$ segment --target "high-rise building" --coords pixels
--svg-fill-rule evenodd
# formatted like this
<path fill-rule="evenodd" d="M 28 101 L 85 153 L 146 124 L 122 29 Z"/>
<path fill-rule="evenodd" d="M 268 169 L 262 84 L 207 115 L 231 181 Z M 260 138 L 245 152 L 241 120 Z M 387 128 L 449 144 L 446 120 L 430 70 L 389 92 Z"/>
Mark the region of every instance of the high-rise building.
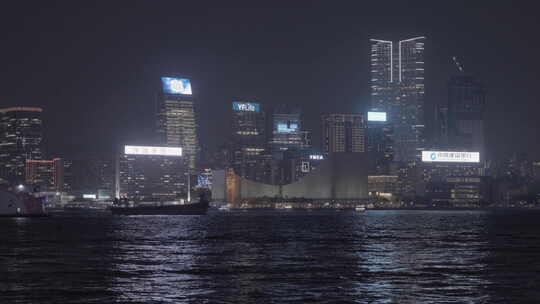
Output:
<path fill-rule="evenodd" d="M 404 162 L 413 162 L 418 160 L 425 143 L 424 134 L 425 127 L 424 122 L 424 45 L 425 37 L 417 37 L 396 42 L 384 40 L 371 39 L 371 103 L 373 108 L 379 108 L 388 113 L 393 131 L 394 151 L 393 156 L 395 161 Z"/>
<path fill-rule="evenodd" d="M 485 148 L 484 131 L 484 121 L 483 121 L 485 105 L 485 87 L 472 76 L 461 75 L 451 77 L 448 83 L 447 127 L 448 137 L 448 143 L 452 148 L 478 152 L 484 157 Z"/>
<path fill-rule="evenodd" d="M 0 177 L 12 183 L 24 182 L 25 178 L 25 169 L 27 160 L 38 160 L 42 159 L 42 109 L 33 107 L 13 107 L 9 108 L 0 109 Z"/>
<path fill-rule="evenodd" d="M 84 194 L 92 193 L 97 194 L 97 199 L 103 199 L 112 197 L 114 193 L 115 173 L 115 166 L 113 157 L 94 156 L 81 159 L 64 160 L 64 191 L 77 196 Z"/>
<path fill-rule="evenodd" d="M 301 114 L 299 109 L 283 105 L 275 107 L 272 113 L 272 117 L 270 120 L 271 124 L 270 128 L 272 133 L 271 133 L 269 141 L 269 146 L 272 151 L 284 151 L 293 148 L 299 149 L 303 146 L 304 142 L 302 131 L 301 118 Z"/>
<path fill-rule="evenodd" d="M 370 109 L 367 113 L 367 148 L 370 170 L 370 175 L 382 175 L 389 174 L 391 162 L 393 161 L 393 153 L 392 128 L 387 113 L 379 109 Z"/>
<path fill-rule="evenodd" d="M 190 80 L 185 78 L 161 77 L 162 89 L 158 95 L 156 105 L 157 127 L 157 132 L 160 139 L 160 143 L 170 147 L 182 147 L 184 154 L 184 158 L 191 170 L 197 166 L 197 158 L 199 150 L 199 144 L 197 134 L 197 125 L 194 104 L 194 100 Z"/>
<path fill-rule="evenodd" d="M 261 163 L 260 158 L 266 147 L 266 119 L 265 114 L 259 103 L 249 102 L 232 102 L 232 109 L 230 151 L 230 161 L 235 173 L 239 176 L 254 180 L 261 180 L 262 171 L 258 168 Z"/>
<path fill-rule="evenodd" d="M 55 158 L 51 160 L 26 160 L 26 183 L 39 188 L 39 191 L 48 191 L 61 192 L 63 189 L 64 182 L 63 178 L 64 168 L 63 162 L 61 158 Z"/>
<path fill-rule="evenodd" d="M 339 152 L 349 152 L 347 153 L 365 152 L 365 125 L 363 116 L 360 114 L 328 114 L 322 116 L 322 124 L 323 128 L 322 133 L 322 147 L 323 153 L 328 154 Z"/>
<path fill-rule="evenodd" d="M 125 146 L 123 151 L 118 155 L 116 167 L 116 197 L 125 197 L 129 199 L 140 200 L 173 200 L 187 197 L 188 189 L 188 171 L 186 167 L 186 163 L 182 160 L 182 149 L 178 147 L 127 146 Z"/>

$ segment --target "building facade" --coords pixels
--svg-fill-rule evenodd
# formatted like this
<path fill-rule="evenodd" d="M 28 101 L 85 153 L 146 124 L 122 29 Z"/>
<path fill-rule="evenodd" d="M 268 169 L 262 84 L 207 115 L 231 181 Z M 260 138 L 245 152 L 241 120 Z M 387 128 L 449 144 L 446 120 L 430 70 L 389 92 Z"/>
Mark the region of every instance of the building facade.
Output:
<path fill-rule="evenodd" d="M 349 153 L 358 153 L 365 152 L 365 125 L 363 115 L 359 114 L 328 114 L 322 116 L 322 150 L 324 154 L 340 153 L 344 152 Z"/>
<path fill-rule="evenodd" d="M 272 116 L 270 120 L 271 124 L 270 128 L 271 132 L 269 140 L 269 148 L 273 151 L 284 151 L 290 149 L 299 149 L 305 145 L 305 135 L 302 131 L 301 113 L 299 109 L 281 105 L 273 109 Z"/>
<path fill-rule="evenodd" d="M 182 147 L 184 152 L 184 159 L 190 169 L 196 169 L 198 153 L 200 149 L 197 133 L 197 123 L 194 103 L 194 99 L 190 80 L 185 78 L 161 77 L 162 89 L 158 95 L 156 106 L 157 133 L 161 144 L 171 147 Z"/>
<path fill-rule="evenodd" d="M 452 76 L 448 83 L 448 89 L 447 124 L 448 144 L 455 149 L 462 149 L 466 151 L 473 151 L 480 152 L 480 155 L 485 156 L 485 150 L 484 123 L 485 101 L 485 87 L 472 76 Z"/>
<path fill-rule="evenodd" d="M 33 186 L 35 190 L 47 192 L 62 192 L 64 184 L 64 166 L 62 158 L 55 158 L 51 160 L 26 160 L 26 183 Z"/>
<path fill-rule="evenodd" d="M 265 167 L 265 163 L 262 158 L 266 148 L 266 142 L 267 138 L 266 129 L 266 118 L 265 113 L 259 103 L 238 101 L 232 103 L 231 133 L 230 144 L 230 162 L 234 172 L 240 176 L 248 179 L 262 181 L 265 174 L 261 167 Z"/>
<path fill-rule="evenodd" d="M 188 185 L 188 167 L 182 156 L 182 148 L 164 147 L 134 146 L 126 146 L 123 152 L 118 154 L 116 168 L 116 197 L 142 201 L 151 200 L 172 200 L 186 198 L 190 185 Z"/>
<path fill-rule="evenodd" d="M 402 162 L 419 161 L 420 152 L 424 147 L 425 143 L 424 128 L 424 95 L 425 91 L 424 84 L 424 49 L 425 37 L 416 37 L 395 42 L 385 40 L 371 39 L 371 105 L 388 113 L 391 122 L 394 141 L 393 148 L 393 157 L 395 161 Z"/>
<path fill-rule="evenodd" d="M 370 167 L 370 175 L 386 175 L 390 173 L 391 164 L 393 160 L 393 135 L 392 128 L 387 113 L 377 109 L 372 109 L 367 112 L 367 119 L 366 123 L 367 127 L 367 149 Z"/>
<path fill-rule="evenodd" d="M 0 177 L 8 182 L 15 183 L 23 182 L 25 179 L 26 160 L 39 160 L 43 158 L 42 151 L 42 109 L 31 107 L 13 107 L 9 108 L 0 109 Z"/>
<path fill-rule="evenodd" d="M 108 199 L 114 196 L 115 174 L 115 164 L 113 156 L 109 157 L 92 157 L 85 159 L 80 159 L 64 160 L 64 191 L 78 197 L 82 196 L 84 194 L 95 194 L 98 199 Z"/>

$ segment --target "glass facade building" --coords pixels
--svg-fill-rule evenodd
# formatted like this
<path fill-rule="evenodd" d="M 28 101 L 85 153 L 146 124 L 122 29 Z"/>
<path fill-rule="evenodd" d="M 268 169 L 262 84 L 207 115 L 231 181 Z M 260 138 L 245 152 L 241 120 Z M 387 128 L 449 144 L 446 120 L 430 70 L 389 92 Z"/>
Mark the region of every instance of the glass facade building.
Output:
<path fill-rule="evenodd" d="M 322 147 L 323 153 L 328 154 L 343 152 L 352 153 L 365 152 L 365 124 L 363 115 L 359 114 L 328 114 L 322 116 L 322 124 L 323 128 L 322 133 Z"/>
<path fill-rule="evenodd" d="M 425 91 L 424 84 L 424 49 L 425 37 L 417 37 L 396 42 L 384 40 L 371 39 L 371 106 L 387 112 L 391 123 L 393 134 L 393 157 L 396 162 L 412 162 L 417 161 L 425 144 L 424 133 L 424 95 Z"/>
<path fill-rule="evenodd" d="M 122 153 L 118 155 L 116 167 L 116 197 L 142 201 L 146 200 L 150 201 L 161 200 L 174 200 L 181 197 L 186 197 L 187 193 L 187 171 L 183 157 L 158 155 L 134 155 Z"/>
<path fill-rule="evenodd" d="M 197 124 L 194 104 L 194 100 L 191 89 L 191 85 L 189 85 L 189 90 L 170 90 L 172 78 L 174 83 L 175 78 L 165 77 L 163 79 L 167 80 L 157 98 L 156 107 L 157 134 L 160 140 L 160 143 L 171 147 L 182 147 L 186 162 L 189 168 L 194 169 L 197 165 L 197 158 L 199 150 L 199 143 L 197 133 Z M 186 81 L 179 78 L 178 82 L 181 83 L 180 80 Z"/>
<path fill-rule="evenodd" d="M 42 159 L 42 109 L 31 107 L 13 107 L 9 108 L 0 109 L 0 177 L 5 180 L 12 183 L 19 183 L 25 180 L 26 160 L 38 160 Z"/>
<path fill-rule="evenodd" d="M 477 81 L 474 77 L 462 75 L 451 77 L 448 83 L 448 104 L 446 108 L 448 141 L 450 147 L 467 151 L 479 152 L 482 157 L 485 155 L 484 122 L 485 96 L 485 89 L 483 85 Z"/>
<path fill-rule="evenodd" d="M 265 170 L 261 169 L 265 162 L 261 159 L 261 155 L 265 152 L 266 144 L 266 120 L 265 113 L 259 103 L 247 102 L 232 102 L 232 109 L 231 130 L 230 151 L 230 163 L 236 174 L 249 179 L 262 181 Z"/>

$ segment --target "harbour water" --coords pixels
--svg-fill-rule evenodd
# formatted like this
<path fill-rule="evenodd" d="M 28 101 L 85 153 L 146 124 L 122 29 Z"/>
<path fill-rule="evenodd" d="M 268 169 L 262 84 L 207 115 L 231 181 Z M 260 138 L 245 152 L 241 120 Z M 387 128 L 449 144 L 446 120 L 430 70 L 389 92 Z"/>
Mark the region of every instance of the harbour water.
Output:
<path fill-rule="evenodd" d="M 218 212 L 203 216 L 104 216 L 0 219 L 0 303 L 315 303 L 540 303 L 540 211 L 369 211 L 362 213 L 338 211 L 317 212 L 299 211 L 264 212 Z"/>

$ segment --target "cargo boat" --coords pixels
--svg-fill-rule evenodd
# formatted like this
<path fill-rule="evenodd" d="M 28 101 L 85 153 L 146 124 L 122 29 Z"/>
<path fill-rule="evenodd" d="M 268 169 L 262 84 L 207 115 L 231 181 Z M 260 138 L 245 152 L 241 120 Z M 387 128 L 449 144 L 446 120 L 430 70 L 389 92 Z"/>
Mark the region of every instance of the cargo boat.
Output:
<path fill-rule="evenodd" d="M 209 207 L 209 200 L 201 196 L 200 201 L 196 203 L 182 204 L 178 204 L 156 205 L 158 204 L 150 205 L 124 206 L 120 206 L 116 205 L 109 208 L 113 215 L 205 215 Z"/>

